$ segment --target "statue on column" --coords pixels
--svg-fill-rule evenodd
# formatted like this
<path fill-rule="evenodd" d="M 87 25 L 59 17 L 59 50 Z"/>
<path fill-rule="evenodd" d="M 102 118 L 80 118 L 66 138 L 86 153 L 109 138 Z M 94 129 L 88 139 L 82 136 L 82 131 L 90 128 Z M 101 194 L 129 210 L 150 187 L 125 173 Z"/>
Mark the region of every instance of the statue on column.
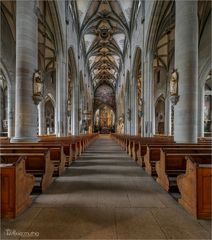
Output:
<path fill-rule="evenodd" d="M 169 80 L 170 87 L 169 85 L 170 100 L 173 105 L 176 105 L 179 99 L 178 92 L 178 73 L 176 69 L 174 69 L 171 75 L 170 82 Z"/>
<path fill-rule="evenodd" d="M 43 86 L 43 82 L 41 72 L 42 71 L 38 70 L 34 73 L 33 77 L 34 89 L 34 94 L 37 95 L 42 95 Z"/>
<path fill-rule="evenodd" d="M 42 75 L 40 70 L 36 70 L 33 75 L 33 99 L 36 105 L 38 105 L 41 100 L 42 102 L 43 92 L 43 82 Z"/>
<path fill-rule="evenodd" d="M 174 69 L 171 75 L 170 84 L 170 95 L 172 96 L 176 96 L 178 93 L 178 73 L 176 69 Z"/>

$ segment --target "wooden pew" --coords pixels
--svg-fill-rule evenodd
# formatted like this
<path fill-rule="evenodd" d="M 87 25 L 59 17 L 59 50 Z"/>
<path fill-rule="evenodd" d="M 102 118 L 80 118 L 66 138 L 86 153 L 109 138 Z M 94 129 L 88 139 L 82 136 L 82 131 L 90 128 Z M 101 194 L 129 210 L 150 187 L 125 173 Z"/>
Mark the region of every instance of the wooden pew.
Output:
<path fill-rule="evenodd" d="M 60 137 L 51 137 L 53 136 L 47 137 L 45 135 L 44 139 L 41 135 L 39 143 L 55 143 L 62 144 L 63 148 L 63 152 L 64 154 L 63 158 L 65 158 L 65 161 L 61 167 L 58 175 L 62 175 L 61 174 L 65 169 L 65 167 L 67 167 L 71 165 L 73 156 L 72 151 L 71 142 L 70 138 Z"/>
<path fill-rule="evenodd" d="M 9 143 L 10 142 L 10 138 L 6 137 L 0 137 L 0 143 Z"/>
<path fill-rule="evenodd" d="M 199 137 L 198 139 L 198 143 L 203 144 L 207 144 L 212 145 L 212 137 Z"/>
<path fill-rule="evenodd" d="M 50 158 L 54 164 L 54 175 L 56 176 L 60 175 L 64 172 L 65 168 L 65 162 L 66 160 L 64 152 L 64 147 L 62 143 L 52 142 L 37 142 L 35 143 L 2 143 L 0 144 L 0 148 L 49 148 L 50 152 Z"/>
<path fill-rule="evenodd" d="M 144 139 L 138 143 L 138 149 L 136 153 L 135 151 L 135 158 L 137 161 L 137 163 L 143 167 L 145 166 L 144 161 L 144 155 L 146 154 L 147 150 L 147 145 L 151 144 L 158 145 L 170 145 L 174 144 L 173 138 L 171 137 L 167 137 L 161 138 L 163 137 L 159 137 L 155 138 L 148 138 Z"/>
<path fill-rule="evenodd" d="M 111 137 L 114 139 L 121 145 L 122 149 L 129 153 L 130 156 L 134 158 L 133 159 L 143 166 L 143 157 L 146 152 L 146 144 L 160 144 L 164 143 L 169 144 L 174 143 L 174 141 L 173 136 L 167 136 L 147 137 L 142 137 L 138 135 L 115 134 L 111 134 Z"/>
<path fill-rule="evenodd" d="M 33 175 L 26 173 L 25 168 L 25 156 L 19 156 L 16 161 L 10 164 L 0 164 L 1 186 L 1 218 L 14 218 L 18 215 L 31 204 L 32 200 L 30 194 L 32 191 L 35 179 Z"/>
<path fill-rule="evenodd" d="M 192 149 L 184 148 L 176 149 L 178 148 L 164 148 L 160 150 L 160 160 L 156 162 L 156 171 L 158 176 L 157 178 L 157 182 L 167 191 L 176 191 L 177 187 L 177 184 L 176 179 L 179 174 L 185 173 L 186 167 L 186 163 L 185 156 L 189 154 L 190 156 L 201 154 L 211 154 L 211 149 L 209 148 L 201 148 L 197 149 L 197 148 Z"/>
<path fill-rule="evenodd" d="M 177 177 L 177 183 L 179 190 L 181 194 L 181 198 L 177 201 L 191 214 L 196 218 L 205 219 L 211 219 L 211 196 L 212 192 L 211 190 L 212 176 L 212 172 L 211 155 L 205 155 L 199 155 L 187 156 L 185 157 L 186 161 L 186 173 Z"/>
<path fill-rule="evenodd" d="M 68 159 L 68 162 L 71 162 L 75 160 L 80 156 L 82 151 L 81 142 L 81 138 L 77 136 L 71 137 L 57 137 L 45 139 L 44 142 L 41 138 L 41 142 L 45 143 L 46 142 L 52 142 L 62 143 L 66 145 L 65 149 L 67 154 L 69 153 L 69 155 L 66 155 L 66 159 Z M 69 164 L 70 166 L 70 163 Z"/>
<path fill-rule="evenodd" d="M 26 171 L 31 174 L 35 176 L 35 180 L 34 191 L 38 190 L 42 192 L 44 192 L 49 186 L 52 183 L 53 179 L 54 166 L 51 160 L 50 159 L 50 153 L 48 149 L 47 148 L 46 152 L 40 153 L 32 152 L 32 149 L 25 149 L 24 151 L 14 153 L 12 149 L 7 149 L 2 152 L 2 148 L 0 154 L 1 163 L 13 163 L 17 161 L 19 157 L 23 155 L 26 156 L 25 163 Z"/>
<path fill-rule="evenodd" d="M 147 150 L 145 155 L 144 156 L 145 171 L 149 174 L 147 175 L 155 176 L 156 174 L 156 170 L 155 168 L 156 162 L 160 160 L 160 149 L 163 148 L 208 148 L 208 146 L 203 144 L 188 144 L 184 143 L 180 144 L 176 143 L 178 144 L 173 143 L 175 144 L 165 145 L 167 144 L 151 144 L 147 145 Z"/>

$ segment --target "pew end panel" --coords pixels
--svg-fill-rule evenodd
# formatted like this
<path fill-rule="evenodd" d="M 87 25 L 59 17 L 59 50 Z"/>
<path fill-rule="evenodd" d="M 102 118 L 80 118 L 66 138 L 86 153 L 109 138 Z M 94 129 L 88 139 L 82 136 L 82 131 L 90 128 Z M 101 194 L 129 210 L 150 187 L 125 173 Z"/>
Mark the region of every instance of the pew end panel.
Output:
<path fill-rule="evenodd" d="M 211 219 L 211 190 L 212 174 L 211 155 L 205 154 L 206 155 L 192 156 L 186 156 L 186 173 L 178 176 L 177 179 L 177 183 L 181 194 L 181 198 L 178 201 L 191 215 L 197 219 Z"/>
<path fill-rule="evenodd" d="M 33 188 L 35 180 L 34 176 L 26 173 L 25 166 L 25 156 L 20 156 L 16 162 L 8 165 L 10 166 L 5 166 L 5 164 L 1 164 L 1 192 L 1 218 L 14 218 L 21 214 L 25 209 L 31 205 L 32 201 L 30 194 Z"/>

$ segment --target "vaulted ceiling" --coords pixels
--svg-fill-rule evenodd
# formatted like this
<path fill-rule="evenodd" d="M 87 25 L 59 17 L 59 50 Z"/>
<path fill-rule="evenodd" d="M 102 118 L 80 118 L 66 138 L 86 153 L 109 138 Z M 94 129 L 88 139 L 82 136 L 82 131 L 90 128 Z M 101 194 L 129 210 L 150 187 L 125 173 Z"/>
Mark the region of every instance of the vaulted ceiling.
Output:
<path fill-rule="evenodd" d="M 89 69 L 91 79 L 94 89 L 101 85 L 106 83 L 115 89 L 121 68 L 122 70 L 124 56 L 127 44 L 129 43 L 133 12 L 138 1 L 126 0 L 74 0 L 71 4 L 76 16 L 78 26 L 80 43 L 83 49 L 84 47 L 86 63 Z"/>

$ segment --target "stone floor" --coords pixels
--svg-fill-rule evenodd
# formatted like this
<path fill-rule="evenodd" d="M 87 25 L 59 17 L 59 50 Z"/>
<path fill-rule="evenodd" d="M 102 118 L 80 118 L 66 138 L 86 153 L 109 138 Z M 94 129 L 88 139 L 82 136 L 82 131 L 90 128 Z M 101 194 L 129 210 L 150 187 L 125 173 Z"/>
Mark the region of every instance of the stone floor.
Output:
<path fill-rule="evenodd" d="M 15 220 L 3 220 L 1 224 L 1 235 L 2 239 L 98 239 L 211 239 L 210 231 L 211 221 L 199 221 L 195 220 L 167 193 L 150 177 L 128 157 L 113 140 L 105 137 L 101 137 L 92 144 L 81 157 L 80 159 L 73 163 L 63 176 L 57 178 L 45 194 L 40 195 L 35 198 L 31 207 Z"/>

